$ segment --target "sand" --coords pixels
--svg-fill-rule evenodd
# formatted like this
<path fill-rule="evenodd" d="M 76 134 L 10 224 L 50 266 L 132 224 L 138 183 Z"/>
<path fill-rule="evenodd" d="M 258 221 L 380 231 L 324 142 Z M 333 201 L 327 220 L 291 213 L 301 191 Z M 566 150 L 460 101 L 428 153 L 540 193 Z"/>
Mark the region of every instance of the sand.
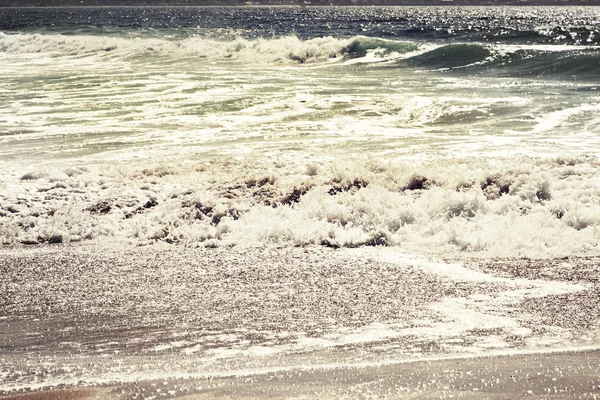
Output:
<path fill-rule="evenodd" d="M 228 399 L 299 398 L 313 399 L 364 398 L 600 399 L 600 373 L 598 261 L 594 259 L 473 261 L 465 268 L 443 264 L 429 264 L 419 261 L 397 262 L 377 251 L 361 252 L 314 248 L 236 250 L 229 248 L 189 250 L 172 247 L 121 250 L 85 247 L 56 246 L 0 250 L 0 266 L 3 278 L 0 282 L 0 395 L 3 400 L 156 399 Z M 404 329 L 415 329 L 415 334 L 394 335 Z"/>
<path fill-rule="evenodd" d="M 106 399 L 110 399 L 112 395 L 109 390 L 97 388 L 79 388 L 75 389 L 68 389 L 41 391 L 4 396 L 0 396 L 4 400 L 87 400 Z"/>
<path fill-rule="evenodd" d="M 245 376 L 236 376 L 208 379 L 156 381 L 143 381 L 133 384 L 95 388 L 87 388 L 38 392 L 0 397 L 4 400 L 59 400 L 124 399 L 147 398 L 154 396 L 191 400 L 196 399 L 275 399 L 294 398 L 313 399 L 368 398 L 431 399 L 443 398 L 494 399 L 600 399 L 600 351 L 594 350 L 473 358 L 466 358 L 362 367 L 317 368 L 312 370 L 292 370 Z M 188 394 L 168 395 L 169 390 L 175 387 L 188 387 Z"/>

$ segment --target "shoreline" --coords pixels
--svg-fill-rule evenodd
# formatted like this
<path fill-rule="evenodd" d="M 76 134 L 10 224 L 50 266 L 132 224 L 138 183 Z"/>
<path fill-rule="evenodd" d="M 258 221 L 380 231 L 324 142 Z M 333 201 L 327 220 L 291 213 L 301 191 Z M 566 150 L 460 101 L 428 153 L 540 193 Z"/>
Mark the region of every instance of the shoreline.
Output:
<path fill-rule="evenodd" d="M 600 297 L 595 258 L 543 261 L 525 260 L 465 260 L 465 266 L 404 256 L 389 249 L 333 250 L 328 248 L 244 249 L 186 249 L 162 246 L 147 248 L 115 248 L 63 245 L 0 250 L 0 260 L 6 279 L 0 283 L 1 314 L 0 343 L 6 343 L 0 359 L 4 372 L 1 400 L 120 400 L 174 398 L 184 399 L 333 398 L 408 398 L 565 399 L 600 398 L 600 352 L 597 301 Z"/>
<path fill-rule="evenodd" d="M 87 400 L 104 399 L 127 400 L 137 398 L 150 398 L 154 395 L 173 393 L 167 397 L 185 400 L 216 399 L 301 398 L 305 399 L 362 398 L 368 394 L 373 397 L 398 398 L 470 398 L 503 399 L 525 398 L 532 399 L 576 399 L 600 397 L 600 350 L 576 350 L 538 352 L 525 354 L 462 357 L 437 360 L 392 363 L 375 366 L 343 366 L 326 368 L 296 369 L 255 374 L 191 379 L 186 378 L 164 380 L 160 379 L 95 387 L 81 387 L 8 394 L 0 396 L 1 400 Z"/>

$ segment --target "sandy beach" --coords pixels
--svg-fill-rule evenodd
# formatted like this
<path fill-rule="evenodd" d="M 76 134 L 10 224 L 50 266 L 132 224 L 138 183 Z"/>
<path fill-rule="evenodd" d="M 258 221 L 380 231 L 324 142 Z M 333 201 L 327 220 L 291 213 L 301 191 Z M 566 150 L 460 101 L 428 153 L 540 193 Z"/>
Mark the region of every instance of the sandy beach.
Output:
<path fill-rule="evenodd" d="M 592 258 L 545 260 L 489 260 L 439 261 L 408 257 L 390 248 L 336 250 L 322 247 L 277 249 L 186 249 L 169 246 L 152 246 L 126 250 L 73 245 L 3 249 L 0 254 L 2 268 L 0 329 L 3 400 L 185 398 L 470 398 L 503 399 L 519 398 L 564 399 L 596 398 L 600 393 L 597 261 Z"/>
<path fill-rule="evenodd" d="M 133 384 L 94 388 L 84 388 L 28 393 L 0 397 L 5 400 L 71 400 L 116 399 L 154 398 L 161 398 L 175 388 L 187 387 L 188 394 L 168 395 L 167 398 L 194 399 L 290 399 L 295 398 L 312 399 L 364 398 L 435 399 L 457 398 L 478 399 L 595 399 L 600 397 L 600 350 L 490 357 L 454 359 L 364 367 L 317 368 L 309 370 L 291 370 L 250 376 L 189 380 L 143 381 Z"/>
<path fill-rule="evenodd" d="M 12 400 L 84 400 L 91 399 L 110 398 L 110 394 L 109 391 L 95 388 L 75 389 L 55 390 L 34 392 L 4 396 L 0 397 L 0 398 Z"/>

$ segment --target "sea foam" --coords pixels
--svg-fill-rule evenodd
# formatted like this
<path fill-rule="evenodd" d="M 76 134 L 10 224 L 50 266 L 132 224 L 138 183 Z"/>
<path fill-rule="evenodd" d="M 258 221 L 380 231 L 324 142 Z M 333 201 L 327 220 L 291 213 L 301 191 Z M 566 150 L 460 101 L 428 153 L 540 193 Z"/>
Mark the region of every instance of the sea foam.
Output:
<path fill-rule="evenodd" d="M 500 257 L 550 257 L 597 254 L 600 236 L 597 229 L 600 193 L 594 157 L 576 160 L 577 174 L 561 160 L 532 159 L 520 161 L 518 170 L 482 165 L 471 171 L 425 163 L 418 167 L 400 163 L 323 161 L 315 173 L 289 164 L 273 174 L 248 176 L 246 162 L 227 163 L 227 173 L 220 172 L 223 162 L 207 166 L 171 165 L 162 175 L 149 172 L 114 170 L 110 174 L 91 171 L 68 175 L 56 172 L 33 180 L 14 180 L 6 186 L 1 203 L 0 227 L 3 244 L 64 242 L 86 240 L 145 244 L 163 242 L 188 246 L 250 245 L 261 246 L 272 244 L 283 246 L 321 245 L 339 247 L 376 246 L 398 246 L 408 251 L 429 254 L 465 254 Z M 58 178 L 61 184 L 41 190 Z"/>
<path fill-rule="evenodd" d="M 294 36 L 289 36 L 267 39 L 262 38 L 250 39 L 239 37 L 228 40 L 220 40 L 192 35 L 188 37 L 170 40 L 157 38 L 129 38 L 105 36 L 66 36 L 55 34 L 0 34 L 0 52 L 12 54 L 45 53 L 54 56 L 91 56 L 112 57 L 164 56 L 182 58 L 202 58 L 218 60 L 228 60 L 258 63 L 307 63 L 324 62 L 333 59 L 339 59 L 344 56 L 363 57 L 369 53 L 378 54 L 382 57 L 391 53 L 398 55 L 419 49 L 419 45 L 415 43 L 358 37 L 343 39 L 325 37 L 302 40 Z"/>

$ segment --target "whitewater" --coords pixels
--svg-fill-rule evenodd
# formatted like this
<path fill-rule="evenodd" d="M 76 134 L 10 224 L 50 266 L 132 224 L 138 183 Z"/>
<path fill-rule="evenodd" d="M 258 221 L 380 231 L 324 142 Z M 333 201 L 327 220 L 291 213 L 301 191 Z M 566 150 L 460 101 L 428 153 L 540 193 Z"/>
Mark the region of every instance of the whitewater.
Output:
<path fill-rule="evenodd" d="M 600 256 L 600 73 L 600 13 L 594 7 L 313 7 L 115 8 L 0 8 L 0 260 L 5 279 L 0 285 L 0 336 L 8 343 L 0 354 L 0 393 L 55 387 L 160 379 L 198 379 L 209 376 L 238 376 L 314 366 L 369 365 L 457 356 L 597 347 L 600 330 L 596 311 L 578 300 L 586 293 L 598 294 L 596 257 Z M 578 307 L 554 309 L 544 302 L 559 298 Z M 571 312 L 568 324 L 556 316 Z M 89 330 L 71 325 L 79 318 Z M 50 325 L 58 334 L 44 336 Z M 277 315 L 278 305 L 290 315 Z"/>
<path fill-rule="evenodd" d="M 534 27 L 523 33 L 515 22 L 506 37 L 496 35 L 498 21 L 471 26 L 474 9 L 459 12 L 451 26 L 430 28 L 432 17 L 451 10 L 380 9 L 381 24 L 421 11 L 423 38 L 405 27 L 381 38 L 365 36 L 362 19 L 371 9 L 332 10 L 327 8 L 306 11 L 337 22 L 348 13 L 356 19 L 354 35 L 332 29 L 328 35 L 300 20 L 303 36 L 241 27 L 123 28 L 127 17 L 105 9 L 85 11 L 89 18 L 106 19 L 107 26 L 71 22 L 75 10 L 39 11 L 55 25 L 8 29 L 0 37 L 0 54 L 2 58 L 1 161 L 1 239 L 4 244 L 88 241 L 143 243 L 162 241 L 188 246 L 254 244 L 357 246 L 383 244 L 418 252 L 543 257 L 597 254 L 599 208 L 597 183 L 599 103 L 596 90 L 598 53 L 595 31 L 584 26 L 568 27 Z M 297 16 L 301 9 L 216 9 L 213 14 L 246 21 L 249 15 L 271 22 L 273 30 L 284 23 L 272 15 Z M 204 11 L 175 9 L 174 22 L 201 24 Z M 138 17 L 169 12 L 161 9 L 143 9 Z M 525 19 L 520 10 L 512 18 L 520 24 Z"/>

